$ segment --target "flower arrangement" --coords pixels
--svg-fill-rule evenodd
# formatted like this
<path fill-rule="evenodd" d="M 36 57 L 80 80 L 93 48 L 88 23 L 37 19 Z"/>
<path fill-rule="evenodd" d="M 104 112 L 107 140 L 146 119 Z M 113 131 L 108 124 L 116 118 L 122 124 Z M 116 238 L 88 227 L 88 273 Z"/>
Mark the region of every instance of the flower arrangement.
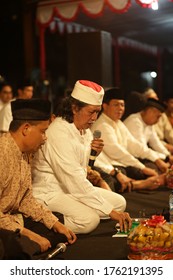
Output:
<path fill-rule="evenodd" d="M 173 224 L 169 224 L 162 216 L 153 215 L 150 219 L 142 220 L 139 225 L 130 231 L 127 241 L 129 246 L 129 256 L 128 254 L 129 259 L 147 260 L 173 259 Z"/>

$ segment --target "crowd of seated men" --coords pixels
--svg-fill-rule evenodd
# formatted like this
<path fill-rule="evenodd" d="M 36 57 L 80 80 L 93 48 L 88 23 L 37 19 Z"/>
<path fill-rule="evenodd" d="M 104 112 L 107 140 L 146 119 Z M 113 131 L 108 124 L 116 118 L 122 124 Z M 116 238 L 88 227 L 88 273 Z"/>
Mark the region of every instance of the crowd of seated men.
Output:
<path fill-rule="evenodd" d="M 166 109 L 165 104 L 155 98 L 147 98 L 145 105 L 136 115 L 132 131 L 126 122 L 121 120 L 125 111 L 125 100 L 123 92 L 119 89 L 113 88 L 104 91 L 103 87 L 91 81 L 79 80 L 75 85 L 70 95 L 65 97 L 60 103 L 54 119 L 51 114 L 51 106 L 50 101 L 32 98 L 33 90 L 31 85 L 27 97 L 18 96 L 14 101 L 11 96 L 7 102 L 3 104 L 0 113 L 8 106 L 11 118 L 7 129 L 2 131 L 0 142 L 1 151 L 0 160 L 0 203 L 1 207 L 0 214 L 0 225 L 1 233 L 15 233 L 20 239 L 20 245 L 28 253 L 31 258 L 39 253 L 43 253 L 55 247 L 58 242 L 64 242 L 70 245 L 77 243 L 77 236 L 93 232 L 99 225 L 102 220 L 111 220 L 119 223 L 120 229 L 126 231 L 130 229 L 132 224 L 131 213 L 126 212 L 127 204 L 126 200 L 122 193 L 126 192 L 146 190 L 153 191 L 166 184 L 166 173 L 172 162 L 171 150 L 158 138 L 154 127 L 157 123 Z M 100 130 L 101 137 L 93 137 L 94 130 Z M 154 136 L 157 141 L 157 145 L 153 145 L 152 140 Z M 17 91 L 22 93 L 28 89 L 26 85 L 21 91 Z M 89 166 L 89 158 L 93 164 Z M 134 133 L 140 131 L 139 135 Z"/>

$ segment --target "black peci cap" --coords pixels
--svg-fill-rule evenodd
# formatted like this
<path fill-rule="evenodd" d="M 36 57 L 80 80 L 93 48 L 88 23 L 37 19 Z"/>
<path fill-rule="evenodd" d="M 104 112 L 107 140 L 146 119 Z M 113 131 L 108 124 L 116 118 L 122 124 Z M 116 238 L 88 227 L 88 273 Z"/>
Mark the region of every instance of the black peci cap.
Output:
<path fill-rule="evenodd" d="M 103 99 L 103 103 L 108 103 L 110 100 L 115 99 L 124 100 L 124 96 L 121 90 L 119 89 L 121 88 L 119 88 L 113 87 L 115 88 L 111 88 L 107 90 L 105 90 L 104 98 Z"/>
<path fill-rule="evenodd" d="M 18 99 L 14 101 L 11 102 L 11 108 L 12 112 L 13 120 L 47 120 L 50 118 L 51 112 L 51 105 L 50 101 L 46 100 L 38 99 L 33 99 L 35 98 L 31 99 Z"/>
<path fill-rule="evenodd" d="M 166 105 L 162 102 L 158 100 L 157 100 L 154 98 L 148 98 L 146 104 L 145 103 L 145 108 L 148 107 L 154 107 L 158 109 L 159 111 L 164 112 L 166 108 Z"/>

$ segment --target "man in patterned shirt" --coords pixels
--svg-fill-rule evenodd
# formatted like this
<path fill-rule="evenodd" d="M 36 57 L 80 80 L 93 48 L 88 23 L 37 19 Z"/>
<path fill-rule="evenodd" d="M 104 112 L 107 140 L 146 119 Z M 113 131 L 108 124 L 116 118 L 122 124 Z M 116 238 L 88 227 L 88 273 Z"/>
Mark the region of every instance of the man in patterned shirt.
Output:
<path fill-rule="evenodd" d="M 56 216 L 46 207 L 37 202 L 32 193 L 31 174 L 29 160 L 29 154 L 35 152 L 45 142 L 46 138 L 45 132 L 48 127 L 49 123 L 51 105 L 49 101 L 37 99 L 24 100 L 18 99 L 12 103 L 12 108 L 13 120 L 10 125 L 10 130 L 0 138 L 0 212 L 0 229 L 14 231 L 19 230 L 21 235 L 25 235 L 31 240 L 39 244 L 41 253 L 47 251 L 51 246 L 55 246 L 59 242 L 63 242 L 67 241 L 71 244 L 75 242 L 76 236 L 72 231 L 62 224 Z"/>

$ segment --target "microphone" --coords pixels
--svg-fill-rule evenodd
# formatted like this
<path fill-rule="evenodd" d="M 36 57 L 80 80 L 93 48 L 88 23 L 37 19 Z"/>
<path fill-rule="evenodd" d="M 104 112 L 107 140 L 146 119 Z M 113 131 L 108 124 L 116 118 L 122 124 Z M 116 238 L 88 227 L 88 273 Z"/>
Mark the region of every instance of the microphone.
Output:
<path fill-rule="evenodd" d="M 50 253 L 48 255 L 46 259 L 47 260 L 51 259 L 56 255 L 62 252 L 65 252 L 67 247 L 66 247 L 65 243 L 58 243 L 55 249 Z"/>
<path fill-rule="evenodd" d="M 91 150 L 89 158 L 89 162 L 88 165 L 92 168 L 94 164 L 96 157 L 97 151 L 93 150 L 92 148 Z M 101 131 L 99 130 L 95 130 L 93 133 L 93 137 L 94 139 L 102 137 L 101 136 Z"/>

